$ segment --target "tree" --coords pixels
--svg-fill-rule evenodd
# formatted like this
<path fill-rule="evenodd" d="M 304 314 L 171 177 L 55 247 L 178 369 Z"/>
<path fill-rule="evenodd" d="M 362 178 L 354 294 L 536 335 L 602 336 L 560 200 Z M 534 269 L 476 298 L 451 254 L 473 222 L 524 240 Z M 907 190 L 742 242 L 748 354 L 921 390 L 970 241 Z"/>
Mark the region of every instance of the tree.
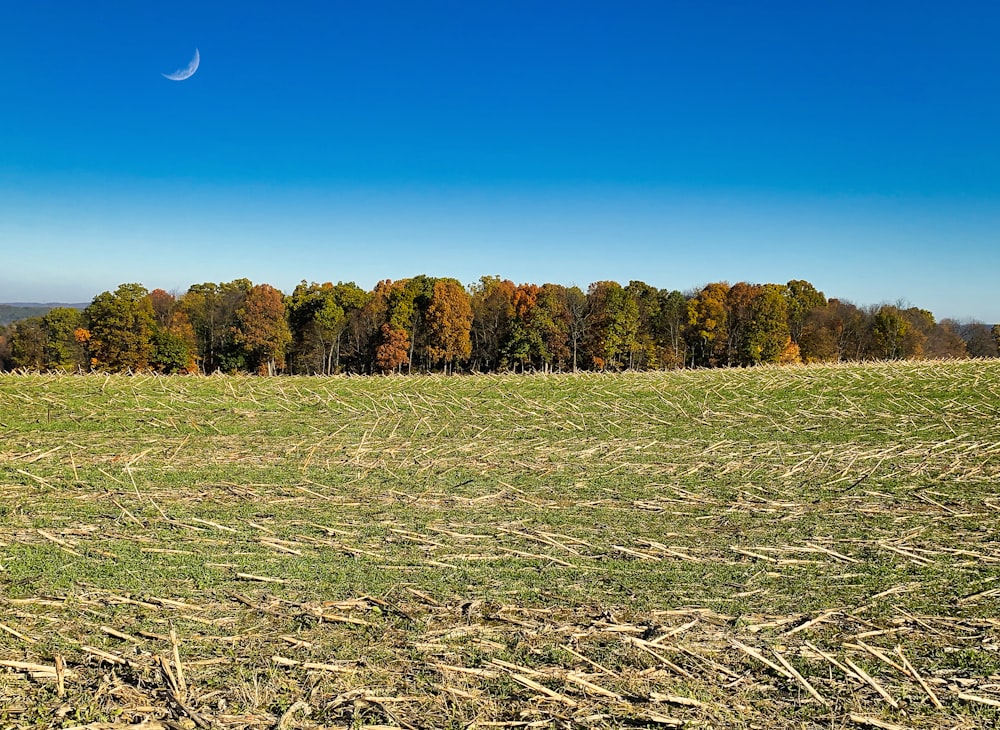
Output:
<path fill-rule="evenodd" d="M 510 321 L 506 338 L 501 347 L 501 365 L 515 369 L 520 366 L 522 370 L 534 361 L 541 362 L 543 345 L 541 333 L 536 326 L 537 307 L 540 287 L 533 284 L 520 284 L 515 288 L 512 299 L 513 311 Z"/>
<path fill-rule="evenodd" d="M 435 280 L 432 295 L 428 304 L 425 319 L 427 331 L 427 351 L 432 363 L 443 363 L 445 372 L 451 370 L 456 360 L 463 360 L 469 357 L 472 351 L 471 334 L 473 315 L 469 296 L 464 287 L 455 279 L 443 278 Z"/>
<path fill-rule="evenodd" d="M 197 371 L 190 342 L 186 338 L 167 327 L 162 327 L 157 329 L 152 336 L 153 352 L 151 364 L 154 369 L 165 374 L 191 373 Z"/>
<path fill-rule="evenodd" d="M 470 303 L 473 313 L 473 322 L 470 335 L 472 347 L 471 359 L 473 370 L 493 370 L 498 367 L 501 355 L 501 349 L 508 340 L 511 323 L 514 316 L 514 297 L 515 285 L 509 280 L 501 280 L 496 276 L 482 276 L 478 283 L 470 287 Z"/>
<path fill-rule="evenodd" d="M 9 341 L 10 358 L 14 367 L 32 370 L 41 370 L 45 368 L 47 339 L 43 322 L 41 317 L 32 317 L 12 323 Z"/>
<path fill-rule="evenodd" d="M 10 339 L 13 329 L 12 325 L 0 329 L 0 371 L 6 371 L 12 367 L 10 348 Z"/>
<path fill-rule="evenodd" d="M 564 295 L 566 310 L 568 314 L 568 332 L 570 345 L 572 353 L 572 371 L 577 372 L 581 351 L 589 333 L 591 314 L 589 300 L 585 293 L 576 285 L 565 289 Z"/>
<path fill-rule="evenodd" d="M 871 321 L 871 328 L 873 344 L 873 354 L 876 358 L 892 360 L 901 359 L 906 355 L 905 339 L 911 328 L 910 324 L 897 307 L 889 305 L 882 305 L 874 314 Z"/>
<path fill-rule="evenodd" d="M 562 370 L 571 359 L 570 334 L 572 316 L 568 306 L 568 290 L 564 286 L 547 283 L 542 286 L 538 293 L 533 323 L 541 344 L 541 356 L 543 369 L 548 372 L 554 368 Z"/>
<path fill-rule="evenodd" d="M 410 342 L 407 333 L 404 329 L 385 323 L 380 327 L 380 342 L 376 348 L 374 362 L 376 368 L 383 374 L 401 370 L 402 366 L 409 364 L 409 358 Z"/>
<path fill-rule="evenodd" d="M 228 372 L 243 369 L 247 366 L 242 358 L 243 354 L 233 341 L 234 334 L 237 329 L 236 311 L 241 307 L 252 285 L 248 278 L 220 284 L 208 282 L 191 286 L 181 300 L 180 305 L 195 333 L 197 341 L 196 356 L 203 372 L 208 373 L 219 371 Z"/>
<path fill-rule="evenodd" d="M 154 369 L 165 374 L 190 373 L 197 372 L 196 352 L 197 348 L 197 338 L 187 313 L 175 295 L 162 289 L 155 289 L 148 293 L 155 317 L 156 325 L 152 338 L 153 348 L 151 364 Z"/>
<path fill-rule="evenodd" d="M 168 327 L 172 317 L 178 306 L 178 301 L 176 296 L 160 288 L 152 290 L 149 294 L 149 297 L 156 319 L 158 325 L 162 327 Z"/>
<path fill-rule="evenodd" d="M 287 300 L 286 304 L 292 336 L 291 352 L 293 371 L 331 374 L 339 370 L 342 351 L 354 313 L 365 305 L 369 296 L 354 283 L 342 283 L 307 284 L 303 280 Z"/>
<path fill-rule="evenodd" d="M 600 281 L 590 285 L 587 296 L 589 309 L 592 317 L 591 323 L 589 347 L 598 367 L 608 367 L 616 369 L 634 367 L 636 355 L 639 349 L 639 310 L 636 301 L 632 299 L 619 283 L 611 281 Z"/>
<path fill-rule="evenodd" d="M 87 338 L 81 337 L 78 331 L 84 329 L 85 323 L 83 312 L 79 309 L 64 307 L 56 307 L 47 312 L 41 319 L 45 340 L 45 368 L 72 372 L 82 369 L 90 369 L 86 347 Z"/>
<path fill-rule="evenodd" d="M 876 357 L 873 353 L 871 320 L 873 312 L 860 309 L 852 303 L 831 298 L 825 307 L 813 310 L 807 315 L 798 344 L 802 361 L 808 363 L 827 361 L 841 361 L 866 359 Z"/>
<path fill-rule="evenodd" d="M 798 358 L 798 347 L 794 345 L 789 335 L 787 304 L 784 287 L 776 284 L 766 284 L 759 288 L 750 303 L 750 318 L 745 337 L 741 356 L 747 364 L 787 362 Z"/>
<path fill-rule="evenodd" d="M 802 280 L 791 280 L 787 284 L 784 292 L 787 304 L 789 336 L 794 343 L 799 344 L 803 334 L 810 313 L 823 308 L 827 305 L 826 297 L 809 282 Z"/>
<path fill-rule="evenodd" d="M 156 326 L 155 313 L 147 291 L 140 283 L 121 284 L 114 293 L 106 292 L 99 294 L 85 310 L 90 332 L 89 345 L 94 366 L 112 371 L 127 371 L 138 372 L 150 369 L 153 359 L 154 347 L 152 339 Z"/>
<path fill-rule="evenodd" d="M 967 354 L 971 357 L 981 358 L 986 357 L 992 358 L 1000 356 L 997 346 L 997 342 L 994 338 L 989 325 L 976 321 L 967 321 L 958 325 L 958 331 L 965 343 Z"/>
<path fill-rule="evenodd" d="M 418 356 L 422 359 L 424 367 L 429 367 L 429 357 L 424 329 L 424 319 L 427 308 L 433 295 L 434 279 L 425 275 L 420 275 L 407 279 L 402 279 L 394 282 L 387 280 L 377 286 L 374 296 L 380 300 L 379 307 L 384 313 L 384 322 L 389 323 L 391 331 L 401 330 L 406 333 L 409 344 L 409 350 L 405 363 L 409 371 L 413 367 Z M 419 369 L 421 363 L 416 363 Z"/>
<path fill-rule="evenodd" d="M 632 280 L 625 288 L 625 293 L 635 303 L 637 314 L 637 329 L 631 367 L 642 369 L 650 368 L 655 369 L 661 366 L 659 332 L 661 299 L 659 290 L 641 281 Z"/>
<path fill-rule="evenodd" d="M 750 365 L 760 362 L 759 353 L 755 355 L 750 340 L 755 314 L 755 301 L 762 291 L 761 285 L 738 282 L 727 291 L 725 296 L 726 318 L 726 334 L 725 365 Z"/>
<path fill-rule="evenodd" d="M 260 374 L 273 375 L 285 366 L 285 351 L 291 340 L 291 335 L 285 315 L 284 297 L 281 292 L 267 284 L 259 284 L 251 288 L 247 294 L 242 305 L 236 312 L 237 323 L 233 333 L 234 343 L 243 349 L 245 361 L 251 370 Z"/>
<path fill-rule="evenodd" d="M 707 285 L 688 301 L 688 324 L 686 337 L 689 344 L 689 354 L 693 365 L 703 367 L 711 367 L 725 364 L 726 351 L 728 342 L 728 330 L 726 300 L 729 286 L 725 281 Z"/>
<path fill-rule="evenodd" d="M 687 349 L 684 335 L 688 320 L 688 299 L 679 291 L 675 290 L 671 291 L 661 290 L 659 294 L 660 301 L 658 321 L 656 327 L 658 344 L 664 349 L 660 359 L 664 365 L 672 367 L 684 367 L 687 355 Z"/>
<path fill-rule="evenodd" d="M 943 359 L 968 357 L 968 353 L 966 343 L 961 334 L 961 325 L 954 320 L 945 318 L 938 323 L 929 335 L 925 348 L 926 357 L 934 359 Z"/>

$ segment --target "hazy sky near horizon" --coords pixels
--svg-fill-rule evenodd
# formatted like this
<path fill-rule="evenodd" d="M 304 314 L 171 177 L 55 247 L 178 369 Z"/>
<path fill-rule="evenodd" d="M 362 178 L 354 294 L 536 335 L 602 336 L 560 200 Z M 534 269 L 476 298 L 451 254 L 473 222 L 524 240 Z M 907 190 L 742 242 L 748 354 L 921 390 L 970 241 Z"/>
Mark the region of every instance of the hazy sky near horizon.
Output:
<path fill-rule="evenodd" d="M 363 286 L 422 273 L 473 282 L 483 275 L 581 285 L 607 278 L 686 290 L 714 281 L 779 282 L 805 278 L 829 295 L 867 305 L 901 300 L 945 316 L 1000 322 L 1000 6 L 993 2 L 727 2 L 706 0 L 611 3 L 574 0 L 299 2 L 284 4 L 36 1 L 5 8 L 0 46 L 0 301 L 84 301 L 125 281 L 182 292 L 191 284 L 245 277 L 290 291 L 299 281 L 354 281 Z M 162 76 L 188 65 L 197 47 L 202 62 L 194 75 L 181 82 Z"/>

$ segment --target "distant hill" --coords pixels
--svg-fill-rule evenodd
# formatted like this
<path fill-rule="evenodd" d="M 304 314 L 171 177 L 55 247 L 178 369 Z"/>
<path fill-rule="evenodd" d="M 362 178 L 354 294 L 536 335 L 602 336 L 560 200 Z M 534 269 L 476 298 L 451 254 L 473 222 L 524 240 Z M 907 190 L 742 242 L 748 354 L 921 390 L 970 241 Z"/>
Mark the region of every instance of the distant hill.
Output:
<path fill-rule="evenodd" d="M 30 303 L 17 302 L 0 304 L 0 327 L 4 326 L 17 321 L 46 314 L 50 310 L 57 307 L 65 307 L 83 309 L 87 307 L 88 303 Z"/>

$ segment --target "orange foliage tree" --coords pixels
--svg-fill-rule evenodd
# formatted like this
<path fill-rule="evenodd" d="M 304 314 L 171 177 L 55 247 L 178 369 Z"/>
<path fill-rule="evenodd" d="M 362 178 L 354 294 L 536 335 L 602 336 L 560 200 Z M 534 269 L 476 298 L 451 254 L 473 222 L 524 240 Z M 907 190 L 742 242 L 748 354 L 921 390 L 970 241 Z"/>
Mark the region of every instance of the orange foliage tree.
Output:
<path fill-rule="evenodd" d="M 471 333 L 473 314 L 469 296 L 463 286 L 455 279 L 443 278 L 435 281 L 432 294 L 425 316 L 427 351 L 432 361 L 443 363 L 445 372 L 451 370 L 455 361 L 467 359 L 472 352 Z"/>
<path fill-rule="evenodd" d="M 382 325 L 380 329 L 380 342 L 375 349 L 374 365 L 381 373 L 388 373 L 400 370 L 405 365 L 409 364 L 410 339 L 405 329 L 391 326 L 388 322 Z"/>
<path fill-rule="evenodd" d="M 233 334 L 235 343 L 243 349 L 248 367 L 259 374 L 274 374 L 284 367 L 285 350 L 291 341 L 291 333 L 286 319 L 284 300 L 281 292 L 267 284 L 259 284 L 250 289 L 242 305 L 236 312 L 237 325 Z"/>

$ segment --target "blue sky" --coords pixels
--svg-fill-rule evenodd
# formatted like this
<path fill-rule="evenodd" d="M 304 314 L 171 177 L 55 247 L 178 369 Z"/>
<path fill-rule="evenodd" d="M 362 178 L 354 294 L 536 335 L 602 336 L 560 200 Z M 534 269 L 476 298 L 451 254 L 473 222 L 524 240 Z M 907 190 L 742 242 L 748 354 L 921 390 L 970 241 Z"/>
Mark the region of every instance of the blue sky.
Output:
<path fill-rule="evenodd" d="M 686 290 L 717 280 L 775 282 L 804 277 L 828 294 L 864 304 L 903 300 L 938 315 L 1000 323 L 1000 6 L 995 2 L 655 2 L 521 1 L 236 3 L 36 2 L 6 6 L 0 36 L 0 301 L 84 301 L 125 281 L 182 291 L 194 283 L 246 277 L 290 291 L 298 281 L 354 280 L 361 285 L 423 273 L 472 282 L 487 273 L 535 283 L 641 279 L 656 286 Z M 161 76 L 186 65 L 198 48 L 201 68 L 184 82 Z"/>

